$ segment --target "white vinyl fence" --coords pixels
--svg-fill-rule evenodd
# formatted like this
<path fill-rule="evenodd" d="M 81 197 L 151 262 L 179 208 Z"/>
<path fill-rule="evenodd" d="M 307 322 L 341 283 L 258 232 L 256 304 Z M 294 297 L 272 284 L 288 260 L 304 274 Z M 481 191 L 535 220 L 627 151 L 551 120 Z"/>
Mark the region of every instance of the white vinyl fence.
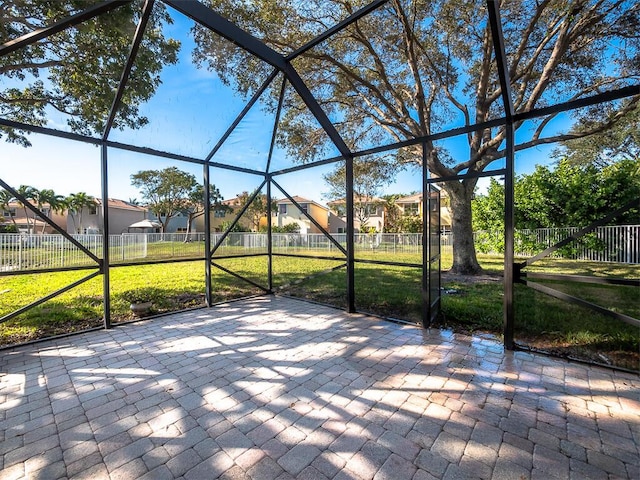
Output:
<path fill-rule="evenodd" d="M 607 226 L 599 227 L 592 232 L 562 247 L 550 256 L 579 260 L 586 260 L 602 262 L 614 262 L 630 264 L 640 264 L 640 225 L 624 225 L 622 226 Z M 514 247 L 516 255 L 532 256 L 579 232 L 582 228 L 572 227 L 565 228 L 550 228 L 530 230 L 521 229 L 514 231 Z M 504 250 L 503 236 L 502 232 L 475 232 L 474 239 L 476 246 L 480 251 L 498 253 Z"/>
<path fill-rule="evenodd" d="M 630 225 L 628 226 L 605 226 L 597 228 L 594 232 L 575 242 L 571 242 L 562 253 L 565 258 L 606 262 L 615 262 L 631 264 L 640 264 L 640 225 Z M 531 241 L 525 243 L 530 247 L 528 249 L 523 246 L 521 253 L 534 254 L 542 247 L 547 248 L 572 235 L 576 234 L 581 228 L 556 228 L 552 229 L 522 230 L 520 232 L 523 238 L 527 238 Z M 537 248 L 532 249 L 532 245 Z"/>
<path fill-rule="evenodd" d="M 80 249 L 62 235 L 18 234 L 0 234 L 0 271 L 6 271 L 40 269 L 48 269 L 91 265 L 95 263 Z M 110 262 L 123 262 L 147 258 L 147 236 L 143 234 L 127 234 L 125 235 L 110 235 Z M 102 235 L 73 235 L 71 236 L 100 259 L 102 255 Z"/>
<path fill-rule="evenodd" d="M 47 269 L 92 265 L 91 259 L 62 235 L 50 235 L 0 234 L 0 271 L 11 271 Z M 191 257 L 196 258 L 204 256 L 204 233 L 177 234 L 126 234 L 109 236 L 111 263 L 117 263 L 166 258 Z M 573 242 L 555 255 L 575 259 L 633 264 L 640 264 L 640 225 L 600 227 L 581 242 Z M 381 233 L 377 234 L 357 234 L 354 239 L 356 252 L 372 251 L 391 254 L 397 253 L 422 254 L 422 234 L 401 234 Z M 322 251 L 331 255 L 341 256 L 336 245 L 322 234 L 279 234 L 273 234 L 273 253 L 306 253 L 313 254 Z M 578 228 L 522 230 L 516 231 L 516 255 L 532 255 L 577 232 Z M 216 251 L 216 255 L 232 255 L 248 253 L 267 253 L 267 235 L 260 233 L 232 233 L 227 235 Z M 102 235 L 74 235 L 73 237 L 98 257 L 102 258 Z M 452 246 L 452 234 L 446 233 L 440 236 L 441 245 L 445 251 Z M 346 234 L 333 234 L 333 239 L 344 248 L 346 244 Z M 212 246 L 217 244 L 222 234 L 217 232 L 211 236 Z M 477 233 L 476 240 L 478 246 L 488 235 Z M 503 235 L 497 232 L 492 238 L 498 239 Z"/>

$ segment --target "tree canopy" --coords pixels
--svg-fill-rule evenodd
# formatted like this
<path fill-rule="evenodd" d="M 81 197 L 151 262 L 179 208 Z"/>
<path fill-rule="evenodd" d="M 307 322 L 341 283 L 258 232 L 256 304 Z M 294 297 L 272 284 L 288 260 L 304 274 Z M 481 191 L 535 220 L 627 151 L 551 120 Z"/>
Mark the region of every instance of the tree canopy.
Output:
<path fill-rule="evenodd" d="M 83 134 L 102 133 L 130 50 L 133 37 L 140 15 L 139 2 L 130 2 L 111 11 L 13 52 L 0 58 L 0 76 L 3 80 L 0 89 L 0 117 L 39 126 L 46 125 L 49 120 L 60 117 L 72 131 Z M 159 74 L 164 65 L 176 63 L 180 44 L 177 40 L 164 38 L 160 25 L 172 21 L 160 2 L 156 2 L 114 123 L 115 128 L 136 128 L 147 123 L 148 119 L 139 112 L 139 105 L 151 97 L 161 81 Z M 0 20 L 0 45 L 55 22 L 94 4 L 91 0 L 30 1 L 5 2 Z M 0 127 L 0 137 L 5 136 L 6 140 L 30 146 L 25 132 Z"/>
<path fill-rule="evenodd" d="M 360 223 L 361 228 L 366 227 L 370 218 L 378 207 L 385 203 L 378 198 L 382 193 L 382 189 L 393 180 L 397 167 L 390 156 L 373 157 L 360 157 L 354 160 L 353 166 L 354 218 Z M 336 169 L 322 176 L 330 190 L 325 194 L 326 198 L 332 200 L 345 202 L 346 192 L 345 172 L 346 166 L 343 161 Z"/>
<path fill-rule="evenodd" d="M 149 209 L 159 220 L 162 224 L 162 231 L 166 232 L 171 219 L 183 211 L 190 202 L 192 191 L 198 188 L 198 184 L 194 175 L 180 170 L 175 167 L 168 167 L 162 170 L 144 170 L 131 175 L 131 184 L 139 188 L 143 199 Z"/>
<path fill-rule="evenodd" d="M 187 219 L 185 242 L 189 241 L 192 224 L 195 219 L 203 215 L 206 211 L 204 197 L 205 190 L 201 184 L 196 184 L 188 194 L 185 200 L 180 207 L 180 211 Z M 209 185 L 209 192 L 210 210 L 219 210 L 227 207 L 220 203 L 223 199 L 216 185 Z"/>
<path fill-rule="evenodd" d="M 144 170 L 130 176 L 132 185 L 140 189 L 143 202 L 162 224 L 162 231 L 167 232 L 171 220 L 180 214 L 187 218 L 187 233 L 184 240 L 188 241 L 192 223 L 196 218 L 203 215 L 206 211 L 204 199 L 204 186 L 198 183 L 194 175 L 174 167 L 168 167 L 161 170 Z M 209 185 L 210 191 L 210 209 L 226 208 L 221 204 L 222 196 L 215 185 Z"/>
<path fill-rule="evenodd" d="M 96 207 L 96 200 L 93 196 L 89 195 L 84 192 L 71 193 L 65 200 L 65 204 L 72 219 L 76 233 L 84 233 L 83 222 L 83 213 L 86 208 Z"/>
<path fill-rule="evenodd" d="M 563 159 L 553 167 L 537 166 L 533 173 L 517 177 L 515 185 L 515 229 L 559 228 L 568 227 L 584 227 L 607 216 L 611 212 L 631 202 L 640 198 L 640 160 L 622 160 L 599 169 L 592 163 L 581 165 L 574 164 L 568 159 Z M 474 230 L 487 232 L 488 238 L 498 250 L 503 245 L 504 215 L 504 185 L 492 178 L 487 193 L 476 197 L 472 202 L 474 218 Z M 611 221 L 610 224 L 640 224 L 640 204 Z"/>
<path fill-rule="evenodd" d="M 625 121 L 617 123 L 610 128 L 600 133 L 585 137 L 563 141 L 560 148 L 556 149 L 554 155 L 559 158 L 563 158 L 574 164 L 594 164 L 600 167 L 609 165 L 621 159 L 640 160 L 640 104 L 636 104 L 635 109 L 630 112 Z M 579 131 L 592 122 L 589 118 L 584 118 L 573 127 L 571 131 Z"/>
<path fill-rule="evenodd" d="M 244 215 L 249 219 L 249 223 L 252 231 L 259 231 L 261 227 L 261 221 L 267 217 L 267 211 L 272 212 L 276 212 L 277 210 L 276 200 L 272 199 L 271 204 L 267 209 L 267 198 L 265 194 L 259 193 L 247 208 Z M 248 205 L 251 195 L 248 191 L 244 191 L 237 196 L 240 206 Z"/>
<path fill-rule="evenodd" d="M 485 1 L 477 0 L 447 1 L 391 0 L 378 9 L 297 58 L 292 63 L 352 150 L 427 135 L 455 126 L 480 123 L 504 115 Z M 637 83 L 640 78 L 640 3 L 626 0 L 512 0 L 500 2 L 515 112 L 524 112 L 560 101 L 584 97 L 604 90 Z M 329 2 L 240 2 L 229 0 L 209 0 L 210 6 L 280 52 L 290 53 L 315 34 L 315 29 L 331 27 L 359 6 L 348 0 Z M 436 142 L 426 143 L 428 167 L 434 177 L 446 177 L 464 172 L 480 172 L 504 156 L 505 126 L 479 130 L 464 136 L 466 155 L 455 157 Z M 517 149 L 600 133 L 625 120 L 639 100 L 634 97 L 606 108 L 574 111 L 579 128 L 569 133 L 548 127 L 558 114 L 514 125 L 519 132 Z M 239 91 L 254 91 L 271 67 L 236 50 L 197 26 L 195 59 L 214 70 Z M 442 184 L 451 200 L 454 241 L 454 271 L 467 274 L 480 271 L 471 239 L 471 200 L 478 179 L 470 178 Z M 317 135 L 318 125 L 297 95 L 289 95 L 278 138 L 299 161 L 307 161 L 316 156 L 327 136 Z M 398 151 L 397 164 L 421 164 L 421 145 Z"/>

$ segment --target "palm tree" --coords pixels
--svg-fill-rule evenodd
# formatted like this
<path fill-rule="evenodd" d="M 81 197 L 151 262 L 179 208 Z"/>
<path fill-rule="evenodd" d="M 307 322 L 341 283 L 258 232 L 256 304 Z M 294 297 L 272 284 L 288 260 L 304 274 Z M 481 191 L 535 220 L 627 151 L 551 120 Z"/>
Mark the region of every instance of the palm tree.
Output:
<path fill-rule="evenodd" d="M 35 199 L 38 207 L 41 211 L 44 205 L 49 205 L 50 212 L 61 212 L 65 210 L 66 206 L 64 201 L 64 197 L 60 195 L 56 195 L 54 191 L 50 189 L 43 189 L 38 192 Z M 42 230 L 43 235 L 46 227 L 46 223 L 43 223 Z"/>
<path fill-rule="evenodd" d="M 17 193 L 28 202 L 30 201 L 34 201 L 38 194 L 38 190 L 33 187 L 25 185 L 19 185 L 21 186 L 17 189 Z M 21 208 L 22 206 L 27 224 L 27 229 L 29 234 L 34 233 L 29 220 L 26 203 L 17 198 L 15 200 Z M 34 216 L 34 226 L 35 224 L 35 214 Z"/>
<path fill-rule="evenodd" d="M 10 205 L 14 199 L 13 195 L 8 191 L 4 189 L 0 189 L 0 211 L 10 211 Z M 10 217 L 17 232 L 17 226 L 15 220 L 15 216 L 10 214 Z"/>
<path fill-rule="evenodd" d="M 82 221 L 83 212 L 84 208 L 94 207 L 96 205 L 96 201 L 94 197 L 86 194 L 85 192 L 80 192 L 75 194 L 70 194 L 65 200 L 69 212 L 72 218 L 74 225 L 74 230 L 78 233 L 82 233 L 83 228 Z M 76 214 L 78 217 L 79 229 L 76 223 Z"/>

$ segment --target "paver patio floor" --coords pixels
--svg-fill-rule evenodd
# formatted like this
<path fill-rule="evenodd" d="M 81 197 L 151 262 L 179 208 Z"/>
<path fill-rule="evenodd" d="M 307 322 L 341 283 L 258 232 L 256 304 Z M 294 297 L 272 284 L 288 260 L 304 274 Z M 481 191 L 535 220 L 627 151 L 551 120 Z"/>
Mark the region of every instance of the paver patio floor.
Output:
<path fill-rule="evenodd" d="M 495 340 L 399 325 L 282 297 L 262 297 L 208 309 L 191 311 L 1 352 L 0 359 L 0 479 L 108 478 L 193 479 L 231 478 L 384 479 L 477 478 L 490 479 L 640 478 L 640 377 L 522 352 L 506 352 Z"/>

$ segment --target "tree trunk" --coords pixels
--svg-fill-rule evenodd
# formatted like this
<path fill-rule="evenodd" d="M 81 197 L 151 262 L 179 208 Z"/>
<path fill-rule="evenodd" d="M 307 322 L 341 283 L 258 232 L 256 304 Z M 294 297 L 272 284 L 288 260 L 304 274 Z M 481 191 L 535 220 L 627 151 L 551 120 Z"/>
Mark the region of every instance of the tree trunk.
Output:
<path fill-rule="evenodd" d="M 187 221 L 186 229 L 185 238 L 183 243 L 189 243 L 191 240 L 190 234 L 192 226 L 193 217 L 192 214 L 188 214 Z"/>
<path fill-rule="evenodd" d="M 475 183 L 470 184 L 466 182 L 448 182 L 444 187 L 450 198 L 452 220 L 453 248 L 453 264 L 451 270 L 452 273 L 465 275 L 475 275 L 480 274 L 482 270 L 478 262 L 475 247 L 473 235 L 471 201 L 473 194 Z"/>
<path fill-rule="evenodd" d="M 71 218 L 73 226 L 73 233 L 76 234 L 78 233 L 77 230 L 76 218 L 75 217 L 76 214 L 71 212 L 72 211 L 68 211 L 69 215 Z"/>
<path fill-rule="evenodd" d="M 27 225 L 27 232 L 28 234 L 32 234 L 31 223 L 30 223 L 28 214 L 27 209 L 26 207 L 22 207 L 24 212 Z M 35 219 L 34 222 L 35 224 Z"/>

